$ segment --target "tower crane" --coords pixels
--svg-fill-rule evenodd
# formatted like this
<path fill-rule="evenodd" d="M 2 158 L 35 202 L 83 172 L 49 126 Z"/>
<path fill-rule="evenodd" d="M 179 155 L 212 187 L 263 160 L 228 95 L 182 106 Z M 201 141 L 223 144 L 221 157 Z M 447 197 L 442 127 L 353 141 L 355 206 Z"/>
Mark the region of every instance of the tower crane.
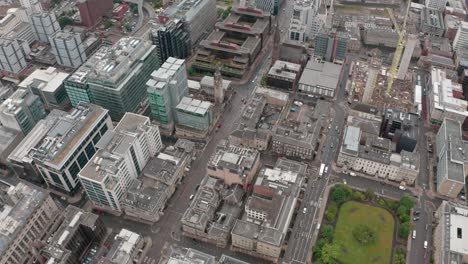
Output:
<path fill-rule="evenodd" d="M 394 25 L 395 29 L 399 36 L 397 45 L 392 61 L 387 81 L 388 82 L 387 91 L 386 89 L 387 94 L 390 94 L 395 78 L 397 73 L 398 65 L 402 56 L 403 51 L 406 41 L 406 28 L 407 20 L 409 13 L 410 6 L 410 2 L 408 2 L 406 11 L 403 24 L 401 28 L 399 27 L 397 22 L 394 16 L 392 8 L 387 8 L 390 17 Z"/>

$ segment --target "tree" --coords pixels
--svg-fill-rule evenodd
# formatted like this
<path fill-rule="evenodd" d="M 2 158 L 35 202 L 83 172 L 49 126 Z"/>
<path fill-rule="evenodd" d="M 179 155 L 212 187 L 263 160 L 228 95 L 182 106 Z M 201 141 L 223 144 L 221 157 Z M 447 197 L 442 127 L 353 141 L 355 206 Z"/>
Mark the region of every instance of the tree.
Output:
<path fill-rule="evenodd" d="M 404 214 L 399 217 L 401 222 L 404 223 L 408 222 L 412 219 L 411 218 L 408 214 Z"/>
<path fill-rule="evenodd" d="M 375 194 L 373 190 L 371 189 L 367 189 L 365 192 L 365 196 L 366 196 L 368 200 L 372 200 L 375 196 Z"/>
<path fill-rule="evenodd" d="M 133 14 L 138 14 L 138 5 L 136 4 L 131 3 L 130 5 L 130 9 Z"/>
<path fill-rule="evenodd" d="M 337 203 L 339 204 L 345 201 L 346 197 L 346 194 L 342 187 L 341 189 L 337 186 L 333 189 L 332 194 L 332 200 Z"/>
<path fill-rule="evenodd" d="M 406 257 L 404 253 L 397 253 L 394 255 L 394 259 L 393 264 L 405 264 L 406 262 Z"/>
<path fill-rule="evenodd" d="M 152 3 L 153 7 L 156 9 L 162 8 L 163 6 L 163 1 L 161 0 L 154 0 Z"/>
<path fill-rule="evenodd" d="M 334 233 L 334 229 L 332 225 L 325 225 L 322 230 L 322 237 L 328 241 L 332 241 Z"/>
<path fill-rule="evenodd" d="M 132 31 L 132 27 L 128 24 L 125 25 L 125 29 L 127 32 L 131 32 Z"/>
<path fill-rule="evenodd" d="M 323 246 L 329 243 L 326 239 L 322 238 L 318 240 L 315 246 L 316 249 L 317 247 L 320 251 L 323 247 Z"/>
<path fill-rule="evenodd" d="M 366 197 L 365 196 L 362 192 L 358 191 L 354 191 L 352 194 L 352 198 L 355 200 L 361 201 L 365 200 Z"/>
<path fill-rule="evenodd" d="M 230 15 L 232 7 L 230 6 L 224 10 L 222 18 L 225 19 Z"/>
<path fill-rule="evenodd" d="M 336 263 L 336 259 L 340 256 L 340 249 L 338 244 L 336 243 L 330 243 L 332 244 L 328 244 L 324 245 L 321 251 L 321 259 L 324 264 L 334 264 Z"/>
<path fill-rule="evenodd" d="M 113 25 L 112 21 L 108 20 L 105 20 L 103 23 L 105 29 L 107 29 L 113 26 Z"/>
<path fill-rule="evenodd" d="M 332 222 L 335 220 L 338 209 L 337 204 L 335 202 L 331 201 L 328 206 L 328 208 L 326 212 L 325 211 L 325 216 L 327 220 L 327 221 Z"/>
<path fill-rule="evenodd" d="M 353 236 L 359 243 L 363 245 L 367 245 L 373 243 L 377 240 L 377 236 L 376 231 L 367 225 L 361 224 L 360 224 L 356 226 L 352 232 Z"/>
<path fill-rule="evenodd" d="M 411 226 L 410 222 L 405 222 L 407 223 L 402 223 L 399 228 L 399 236 L 403 238 L 407 238 L 408 237 L 410 232 Z"/>
<path fill-rule="evenodd" d="M 414 208 L 413 207 L 415 203 L 414 199 L 407 195 L 404 195 L 400 200 L 400 205 L 402 205 L 406 207 L 408 209 Z"/>
<path fill-rule="evenodd" d="M 404 205 L 400 205 L 397 209 L 396 212 L 397 216 L 401 216 L 407 214 L 408 209 Z"/>
<path fill-rule="evenodd" d="M 73 24 L 73 20 L 70 17 L 66 16 L 60 16 L 58 19 L 59 24 L 62 29 L 66 26 L 69 25 Z"/>

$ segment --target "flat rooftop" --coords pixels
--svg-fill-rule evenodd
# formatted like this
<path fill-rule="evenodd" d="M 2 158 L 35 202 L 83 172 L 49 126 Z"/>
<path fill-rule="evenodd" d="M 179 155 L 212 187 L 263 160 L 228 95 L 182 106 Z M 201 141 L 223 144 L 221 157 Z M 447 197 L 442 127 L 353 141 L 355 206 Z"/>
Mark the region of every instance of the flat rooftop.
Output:
<path fill-rule="evenodd" d="M 206 101 L 202 101 L 197 99 L 195 99 L 188 97 L 183 97 L 179 104 L 176 107 L 177 110 L 185 112 L 192 113 L 203 116 L 207 114 L 212 106 L 211 102 Z"/>
<path fill-rule="evenodd" d="M 305 85 L 322 87 L 335 90 L 337 88 L 342 66 L 328 62 L 320 62 L 313 60 L 309 60 L 300 78 L 299 83 Z"/>
<path fill-rule="evenodd" d="M 18 86 L 24 88 L 33 87 L 38 89 L 44 92 L 49 92 L 53 93 L 62 86 L 64 81 L 68 78 L 69 74 L 64 72 L 60 72 L 60 71 L 53 67 L 49 67 L 44 70 L 39 68 L 29 75 L 25 80 L 21 82 Z"/>

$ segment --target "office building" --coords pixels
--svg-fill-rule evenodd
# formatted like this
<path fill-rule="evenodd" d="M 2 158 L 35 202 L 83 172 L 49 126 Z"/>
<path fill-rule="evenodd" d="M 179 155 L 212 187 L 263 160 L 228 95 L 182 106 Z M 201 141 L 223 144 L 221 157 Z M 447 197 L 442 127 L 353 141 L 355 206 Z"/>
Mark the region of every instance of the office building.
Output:
<path fill-rule="evenodd" d="M 458 98 L 454 95 L 463 93 L 462 85 L 454 82 L 447 77 L 446 71 L 437 68 L 433 68 L 431 74 L 431 79 L 428 83 L 429 89 L 427 110 L 429 114 L 430 121 L 432 125 L 440 126 L 445 118 L 453 119 L 463 123 L 468 115 L 468 102 L 460 98 Z"/>
<path fill-rule="evenodd" d="M 436 136 L 436 153 L 438 162 L 437 163 L 437 183 L 436 190 L 441 194 L 453 198 L 457 197 L 461 190 L 465 187 L 466 177 L 466 167 L 468 164 L 468 157 L 466 154 L 468 150 L 468 143 L 462 139 L 461 122 L 447 118 L 445 118 Z"/>
<path fill-rule="evenodd" d="M 115 237 L 105 255 L 106 256 L 101 257 L 98 263 L 101 264 L 132 264 L 136 262 L 134 261 L 142 262 L 143 256 L 141 256 L 144 251 L 147 241 L 140 235 L 134 232 L 130 231 L 126 229 L 121 229 L 119 233 Z"/>
<path fill-rule="evenodd" d="M 347 126 L 344 132 L 344 139 L 337 160 L 337 165 L 344 168 L 380 178 L 399 182 L 404 181 L 408 184 L 412 185 L 419 174 L 419 155 L 415 152 L 410 152 L 403 150 L 399 154 L 394 152 L 395 146 L 389 139 L 379 137 L 375 135 L 364 132 L 359 127 L 351 126 Z"/>
<path fill-rule="evenodd" d="M 364 44 L 372 46 L 386 47 L 391 48 L 396 48 L 398 44 L 398 34 L 395 30 L 390 27 L 370 27 L 365 29 L 363 32 L 362 39 Z"/>
<path fill-rule="evenodd" d="M 187 30 L 190 36 L 190 42 L 191 46 L 195 46 L 202 38 L 206 36 L 212 31 L 217 19 L 216 0 L 184 0 L 176 4 L 174 4 L 165 9 L 159 16 L 165 23 L 170 19 L 180 19 L 184 21 Z"/>
<path fill-rule="evenodd" d="M 10 186 L 1 182 L 0 188 L 0 264 L 13 264 L 28 263 L 30 249 L 29 245 L 37 239 L 41 238 L 59 213 L 59 208 L 51 197 L 48 192 L 32 185 L 28 185 L 24 183 L 19 183 L 15 186 Z"/>
<path fill-rule="evenodd" d="M 158 127 L 150 124 L 150 118 L 132 113 L 126 113 L 113 131 L 108 131 L 95 147 L 99 149 L 93 156 L 88 163 L 79 173 L 80 180 L 89 198 L 95 207 L 119 214 L 123 212 L 122 204 L 125 197 L 124 197 L 132 179 L 136 179 L 146 165 L 149 159 L 155 155 L 162 147 L 161 139 L 159 133 Z"/>
<path fill-rule="evenodd" d="M 213 107 L 211 102 L 195 99 L 188 97 L 183 97 L 179 104 L 176 107 L 176 120 L 177 118 L 176 134 L 181 135 L 185 135 L 189 137 L 196 136 L 200 136 L 205 137 L 213 123 Z"/>
<path fill-rule="evenodd" d="M 400 153 L 403 150 L 410 152 L 414 151 L 418 142 L 419 120 L 419 116 L 412 113 L 408 113 L 393 109 L 387 109 L 384 113 L 382 122 L 381 127 L 381 133 L 382 137 L 387 138 L 391 140 L 396 144 L 396 152 Z"/>
<path fill-rule="evenodd" d="M 426 34 L 430 36 L 434 36 L 439 37 L 443 36 L 445 29 L 443 14 L 443 13 L 444 12 L 429 8 L 424 8 L 421 12 L 421 31 Z"/>
<path fill-rule="evenodd" d="M 154 46 L 156 46 L 158 58 L 160 62 L 164 62 L 170 57 L 181 59 L 187 58 L 191 53 L 191 42 L 190 35 L 186 27 L 187 27 L 183 20 L 175 19 L 170 21 L 163 25 L 161 25 L 157 28 L 152 30 L 150 37 Z"/>
<path fill-rule="evenodd" d="M 0 167 L 3 171 L 6 167 L 11 168 L 11 165 L 9 161 L 8 162 L 8 157 L 10 154 L 22 140 L 24 138 L 24 134 L 20 131 L 11 129 L 3 126 L 0 126 Z M 7 174 L 10 172 L 4 172 L 3 173 Z"/>
<path fill-rule="evenodd" d="M 163 264 L 184 264 L 188 263 L 207 264 L 216 264 L 215 256 L 210 255 L 200 251 L 190 248 L 184 248 L 172 245 L 170 248 L 168 256 L 162 257 L 160 263 Z"/>
<path fill-rule="evenodd" d="M 458 51 L 460 49 L 468 49 L 468 22 L 462 21 L 460 23 L 456 34 L 453 43 L 453 47 L 454 51 Z"/>
<path fill-rule="evenodd" d="M 278 89 L 283 89 L 291 91 L 296 87 L 299 77 L 301 69 L 301 65 L 280 60 L 276 60 L 272 67 L 270 69 L 267 75 L 267 81 L 266 79 L 267 86 Z"/>
<path fill-rule="evenodd" d="M 440 11 L 444 11 L 445 8 L 447 3 L 447 0 L 426 0 L 425 3 L 426 8 L 429 8 Z"/>
<path fill-rule="evenodd" d="M 295 42 L 303 42 L 314 39 L 317 34 L 323 29 L 327 15 L 327 10 L 324 5 L 321 5 L 320 1 L 313 1 L 295 0 L 293 6 L 293 10 L 290 22 L 289 23 L 288 35 L 288 39 Z"/>
<path fill-rule="evenodd" d="M 30 14 L 34 12 L 42 12 L 43 10 L 40 0 L 19 0 L 20 5 L 27 10 L 28 14 Z"/>
<path fill-rule="evenodd" d="M 33 72 L 17 86 L 26 90 L 31 90 L 35 95 L 39 96 L 43 104 L 49 109 L 54 108 L 59 108 L 63 109 L 69 106 L 69 99 L 65 89 L 63 83 L 69 75 L 68 73 L 62 72 L 57 69 L 53 67 L 49 67 L 46 69 L 38 69 Z"/>
<path fill-rule="evenodd" d="M 35 12 L 30 17 L 30 22 L 34 31 L 38 37 L 39 41 L 46 43 L 50 43 L 50 39 L 56 32 L 60 30 L 60 27 L 56 17 L 55 13 L 51 12 Z"/>
<path fill-rule="evenodd" d="M 54 55 L 59 65 L 72 68 L 77 68 L 86 61 L 86 56 L 84 46 L 82 43 L 80 35 L 78 33 L 59 31 L 50 38 L 51 48 Z"/>
<path fill-rule="evenodd" d="M 172 134 L 176 120 L 175 109 L 179 104 L 184 96 L 188 96 L 188 89 L 186 68 L 184 60 L 170 57 L 165 62 L 160 68 L 151 74 L 151 78 L 146 84 L 151 112 L 151 116 L 166 133 Z"/>
<path fill-rule="evenodd" d="M 312 59 L 308 61 L 308 62 L 299 80 L 298 91 L 304 93 L 311 94 L 315 94 L 319 96 L 331 97 L 332 98 L 334 97 L 339 83 L 341 72 L 342 66 L 328 62 L 323 62 Z"/>
<path fill-rule="evenodd" d="M 0 70 L 10 73 L 15 74 L 19 74 L 27 67 L 26 56 L 20 44 L 17 39 L 0 38 Z"/>
<path fill-rule="evenodd" d="M 298 199 L 303 182 L 306 175 L 307 165 L 303 163 L 285 159 L 279 159 L 273 169 L 267 168 L 262 169 L 255 183 L 253 194 L 247 198 L 244 217 L 237 220 L 232 232 L 232 250 L 238 251 L 269 260 L 275 263 L 277 262 L 283 247 Z"/>
<path fill-rule="evenodd" d="M 42 239 L 31 245 L 34 259 L 40 263 L 47 261 L 53 263 L 79 263 L 85 253 L 86 254 L 93 245 L 102 243 L 107 234 L 107 230 L 103 222 L 98 215 L 85 211 L 72 205 L 68 205 L 63 212 L 60 213 L 56 219 L 54 219 L 53 224 L 49 230 L 47 230 L 47 235 Z"/>
<path fill-rule="evenodd" d="M 444 20 L 445 28 L 444 37 L 453 42 L 457 33 L 459 27 L 461 23 L 462 19 L 454 15 L 452 15 L 446 14 Z"/>
<path fill-rule="evenodd" d="M 347 35 L 343 32 L 322 32 L 317 34 L 315 38 L 315 46 L 314 55 L 319 58 L 329 62 L 343 63 L 346 57 L 348 46 L 349 39 Z"/>
<path fill-rule="evenodd" d="M 435 213 L 436 226 L 434 230 L 434 235 L 433 239 L 434 245 L 434 259 L 435 263 L 446 264 L 460 264 L 468 262 L 468 237 L 465 235 L 468 230 L 468 208 L 466 205 L 458 204 L 448 201 L 443 201 Z"/>
<path fill-rule="evenodd" d="M 7 10 L 6 14 L 0 21 L 0 35 L 2 35 L 6 34 L 10 32 L 17 26 L 21 23 L 23 22 L 27 22 L 28 21 L 28 17 L 24 8 L 11 8 Z"/>
<path fill-rule="evenodd" d="M 101 20 L 103 16 L 112 11 L 113 7 L 113 0 L 78 0 L 76 5 L 78 8 L 81 20 L 81 25 L 88 27 L 93 27 Z"/>
<path fill-rule="evenodd" d="M 65 86 L 72 105 L 76 105 L 81 101 L 94 103 L 108 109 L 111 116 L 114 121 L 119 121 L 126 112 L 140 113 L 145 111 L 147 107 L 145 85 L 152 72 L 160 66 L 155 51 L 155 47 L 148 42 L 137 38 L 129 37 L 120 38 L 113 46 L 103 46 L 92 56 L 76 71 L 71 75 L 65 83 Z"/>
<path fill-rule="evenodd" d="M 279 14 L 282 3 L 282 0 L 254 0 L 254 6 L 257 8 L 270 13 L 271 15 L 276 16 Z"/>
<path fill-rule="evenodd" d="M 0 105 L 0 122 L 3 126 L 17 131 L 21 131 L 26 136 L 33 128 L 38 121 L 46 117 L 46 113 L 43 105 L 40 99 L 37 95 L 33 94 L 31 90 L 27 89 L 18 89 L 7 99 Z"/>

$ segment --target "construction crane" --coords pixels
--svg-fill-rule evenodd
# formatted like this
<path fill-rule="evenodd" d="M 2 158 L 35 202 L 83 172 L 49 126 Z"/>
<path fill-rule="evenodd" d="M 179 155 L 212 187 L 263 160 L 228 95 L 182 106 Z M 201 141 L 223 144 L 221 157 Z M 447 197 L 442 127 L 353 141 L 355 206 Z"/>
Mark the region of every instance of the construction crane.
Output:
<path fill-rule="evenodd" d="M 397 45 L 392 62 L 387 80 L 388 84 L 386 92 L 389 95 L 392 89 L 395 77 L 397 73 L 398 67 L 403 51 L 406 41 L 406 29 L 407 19 L 409 14 L 409 10 L 411 5 L 410 2 L 408 2 L 403 24 L 401 28 L 399 27 L 397 22 L 394 16 L 392 8 L 387 8 L 390 17 L 394 25 L 395 29 L 399 36 Z"/>
<path fill-rule="evenodd" d="M 115 32 L 113 44 L 114 46 L 117 41 L 118 41 L 119 37 L 120 30 L 121 26 L 121 23 L 126 11 L 127 11 L 127 7 L 128 7 L 126 2 L 122 2 L 121 8 L 119 12 L 119 15 L 118 24 Z"/>

